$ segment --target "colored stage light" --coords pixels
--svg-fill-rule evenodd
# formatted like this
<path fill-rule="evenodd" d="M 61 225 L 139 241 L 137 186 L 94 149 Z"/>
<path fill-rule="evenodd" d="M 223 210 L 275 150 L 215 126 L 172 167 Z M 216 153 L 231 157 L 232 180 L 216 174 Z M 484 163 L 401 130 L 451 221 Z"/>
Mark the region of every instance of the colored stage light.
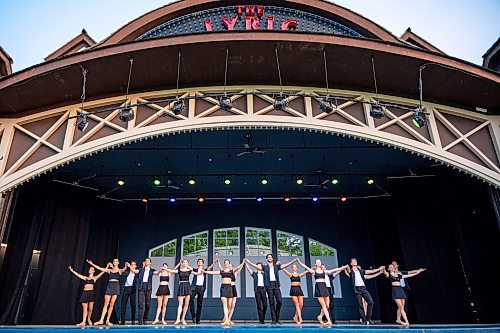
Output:
<path fill-rule="evenodd" d="M 258 202 L 262 202 L 263 201 L 263 197 L 259 196 L 256 198 L 257 203 Z"/>
<path fill-rule="evenodd" d="M 231 179 L 228 177 L 227 176 L 224 180 L 224 184 L 226 185 L 230 185 L 231 183 Z"/>
<path fill-rule="evenodd" d="M 320 105 L 319 106 L 321 111 L 325 112 L 326 113 L 330 113 L 334 110 L 334 106 L 333 105 L 331 102 L 328 97 L 326 97 L 320 101 Z"/>
<path fill-rule="evenodd" d="M 424 116 L 422 115 L 422 111 L 421 109 L 417 109 L 414 114 L 412 118 L 412 122 L 416 128 L 420 128 L 426 125 L 426 120 Z"/>
<path fill-rule="evenodd" d="M 205 197 L 200 195 L 198 198 L 198 202 L 200 203 L 204 203 L 205 201 Z"/>
<path fill-rule="evenodd" d="M 377 102 L 376 104 L 372 104 L 370 109 L 370 113 L 369 113 L 371 117 L 376 119 L 380 119 L 385 116 L 385 114 L 383 108 Z"/>
<path fill-rule="evenodd" d="M 188 180 L 189 185 L 195 185 L 196 183 L 196 179 L 192 177 Z"/>
<path fill-rule="evenodd" d="M 339 199 L 340 199 L 340 201 L 344 203 L 347 202 L 348 199 L 347 196 L 343 195 L 341 195 Z"/>
<path fill-rule="evenodd" d="M 264 177 L 262 178 L 261 179 L 261 184 L 263 185 L 267 185 L 268 183 L 268 179 Z"/>
<path fill-rule="evenodd" d="M 231 197 L 227 197 L 226 200 L 227 203 L 231 203 L 232 202 L 232 198 Z"/>
<path fill-rule="evenodd" d="M 123 178 L 119 178 L 117 181 L 117 185 L 120 186 L 124 186 L 125 184 L 125 180 Z"/>
<path fill-rule="evenodd" d="M 373 178 L 369 177 L 367 179 L 367 184 L 370 185 L 374 184 L 375 182 Z"/>
<path fill-rule="evenodd" d="M 302 185 L 304 183 L 304 179 L 301 177 L 297 177 L 296 180 L 296 184 L 298 185 Z"/>
<path fill-rule="evenodd" d="M 85 114 L 79 114 L 77 118 L 77 120 L 76 125 L 78 130 L 82 132 L 86 130 L 89 124 L 87 117 Z"/>
<path fill-rule="evenodd" d="M 141 200 L 143 203 L 148 203 L 148 197 L 147 196 L 143 196 Z"/>
<path fill-rule="evenodd" d="M 175 203 L 176 202 L 176 198 L 175 197 L 171 197 L 170 199 L 169 197 L 169 202 L 171 203 Z"/>
<path fill-rule="evenodd" d="M 336 178 L 332 178 L 331 181 L 332 184 L 335 185 L 339 183 L 339 180 Z"/>
<path fill-rule="evenodd" d="M 313 195 L 312 200 L 314 202 L 316 202 L 320 199 L 318 197 L 314 196 Z"/>
<path fill-rule="evenodd" d="M 133 109 L 127 106 L 121 110 L 119 114 L 119 119 L 123 122 L 128 122 L 134 119 L 134 114 Z"/>
<path fill-rule="evenodd" d="M 177 99 L 173 104 L 171 111 L 176 115 L 178 115 L 184 112 L 186 107 L 184 102 L 183 100 Z"/>
<path fill-rule="evenodd" d="M 284 197 L 284 201 L 286 202 L 290 202 L 291 200 L 290 196 L 289 195 L 285 195 Z"/>
<path fill-rule="evenodd" d="M 159 178 L 155 178 L 153 181 L 154 185 L 157 186 L 161 185 L 161 180 Z"/>

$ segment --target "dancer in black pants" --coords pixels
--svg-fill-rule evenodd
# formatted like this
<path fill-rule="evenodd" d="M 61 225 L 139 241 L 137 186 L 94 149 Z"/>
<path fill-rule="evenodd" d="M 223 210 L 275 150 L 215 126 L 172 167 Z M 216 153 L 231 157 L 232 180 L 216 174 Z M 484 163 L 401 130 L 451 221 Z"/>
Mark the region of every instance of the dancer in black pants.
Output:
<path fill-rule="evenodd" d="M 282 265 L 278 260 L 275 265 L 272 254 L 267 254 L 266 257 L 267 265 L 264 266 L 264 283 L 269 300 L 269 305 L 271 310 L 272 324 L 281 324 L 280 319 L 280 312 L 282 304 L 282 297 L 280 289 L 279 274 L 279 270 L 287 267 L 292 264 L 295 260 Z M 258 266 L 246 259 L 246 262 L 255 268 Z"/>
<path fill-rule="evenodd" d="M 137 283 L 139 270 L 137 270 L 137 263 L 134 261 L 132 261 L 123 275 L 126 277 L 122 294 L 121 304 L 121 308 L 120 325 L 125 325 L 125 319 L 126 311 L 128 300 L 130 299 L 131 320 L 131 324 L 134 325 L 136 316 L 136 301 Z"/>
<path fill-rule="evenodd" d="M 365 274 L 374 274 L 369 278 L 372 278 L 379 275 L 383 272 L 384 266 L 382 266 L 376 269 L 368 270 L 361 269 L 358 265 L 357 258 L 352 258 L 350 262 L 352 268 L 344 270 L 351 279 L 354 291 L 357 297 L 359 305 L 359 313 L 362 319 L 362 323 L 366 325 L 373 325 L 372 319 L 372 315 L 373 307 L 374 303 L 371 295 L 366 288 L 365 279 Z M 362 302 L 363 298 L 367 302 L 368 306 L 367 307 L 366 314 Z"/>
<path fill-rule="evenodd" d="M 256 263 L 257 268 L 257 272 L 255 272 L 248 266 L 248 262 L 245 260 L 245 266 L 250 275 L 253 279 L 254 292 L 255 296 L 259 321 L 260 325 L 265 323 L 265 318 L 267 310 L 267 305 L 266 292 L 264 284 L 264 275 L 261 261 Z"/>
<path fill-rule="evenodd" d="M 190 311 L 193 323 L 198 324 L 200 323 L 201 314 L 203 302 L 204 295 L 206 288 L 206 275 L 204 272 L 203 274 L 194 276 L 191 283 L 191 296 L 189 304 Z M 214 263 L 213 263 L 205 269 L 204 267 L 203 269 L 204 261 L 201 257 L 197 261 L 197 268 L 193 268 L 193 272 L 203 271 L 207 270 L 208 271 L 212 270 Z M 196 297 L 196 312 L 194 303 Z"/>
<path fill-rule="evenodd" d="M 138 272 L 139 294 L 139 306 L 138 304 L 139 312 L 139 325 L 146 325 L 147 323 L 151 302 L 152 286 L 152 281 L 155 269 L 151 268 L 151 258 L 146 258 L 143 263 L 143 268 Z"/>

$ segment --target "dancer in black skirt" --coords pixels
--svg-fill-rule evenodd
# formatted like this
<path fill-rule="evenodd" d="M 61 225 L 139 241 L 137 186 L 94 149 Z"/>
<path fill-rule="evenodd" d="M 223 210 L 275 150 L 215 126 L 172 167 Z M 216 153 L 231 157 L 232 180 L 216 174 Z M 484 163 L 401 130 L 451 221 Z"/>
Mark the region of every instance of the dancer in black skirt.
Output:
<path fill-rule="evenodd" d="M 185 320 L 186 314 L 188 310 L 191 293 L 190 283 L 189 279 L 191 274 L 198 275 L 203 274 L 203 271 L 194 272 L 192 267 L 189 266 L 189 261 L 186 259 L 181 259 L 180 263 L 179 263 L 181 267 L 178 269 L 170 270 L 171 273 L 175 273 L 179 274 L 179 283 L 177 295 L 178 303 L 177 318 L 173 325 L 184 324 L 182 325 L 187 325 L 187 322 Z"/>
<path fill-rule="evenodd" d="M 232 264 L 230 264 L 230 269 L 232 269 L 234 274 L 232 275 L 231 280 L 231 284 L 233 295 L 231 306 L 228 317 L 231 325 L 235 325 L 234 324 L 231 320 L 234 312 L 237 300 L 238 295 L 237 293 L 236 282 L 236 278 L 240 273 L 245 263 L 246 262 L 242 262 L 241 264 L 234 269 Z M 222 271 L 222 268 L 219 262 L 219 266 Z"/>
<path fill-rule="evenodd" d="M 106 316 L 106 323 L 109 327 L 113 325 L 110 321 L 111 314 L 113 313 L 114 305 L 118 296 L 120 294 L 120 290 L 119 277 L 126 269 L 130 267 L 130 264 L 127 262 L 123 268 L 119 268 L 119 259 L 115 258 L 112 263 L 108 263 L 105 268 L 98 266 L 91 261 L 87 259 L 87 262 L 95 268 L 101 271 L 109 274 L 109 278 L 108 283 L 105 294 L 105 300 L 100 320 L 93 325 L 100 325 L 104 324 L 104 319 Z"/>
<path fill-rule="evenodd" d="M 96 276 L 94 276 L 95 268 L 91 266 L 88 271 L 88 276 L 82 275 L 73 270 L 73 269 L 70 265 L 69 268 L 70 272 L 85 282 L 83 291 L 81 297 L 79 301 L 81 303 L 83 312 L 83 321 L 76 326 L 85 327 L 87 321 L 90 326 L 92 326 L 92 322 L 91 318 L 95 299 L 94 294 L 94 285 L 97 280 L 105 273 L 101 272 Z"/>
<path fill-rule="evenodd" d="M 157 310 L 155 319 L 152 324 L 154 325 L 160 322 L 159 317 L 161 312 L 161 321 L 163 325 L 167 325 L 165 319 L 166 309 L 170 293 L 169 284 L 171 274 L 175 274 L 175 271 L 178 268 L 179 264 L 174 268 L 174 270 L 170 270 L 167 263 L 164 263 L 159 271 L 155 271 L 153 274 L 158 276 L 160 281 L 156 294 L 157 298 Z"/>
<path fill-rule="evenodd" d="M 319 322 L 323 325 L 328 326 L 332 325 L 328 309 L 329 309 L 329 292 L 325 282 L 326 274 L 333 274 L 339 271 L 341 271 L 347 268 L 347 265 L 329 270 L 322 270 L 321 266 L 322 264 L 320 259 L 316 259 L 314 268 L 310 268 L 304 264 L 299 260 L 299 264 L 303 266 L 309 273 L 314 274 L 315 282 L 315 286 L 314 297 L 317 298 L 321 306 L 321 311 L 317 318 Z M 321 321 L 324 315 L 327 320 L 326 322 Z"/>
<path fill-rule="evenodd" d="M 235 276 L 230 262 L 227 258 L 224 262 L 224 269 L 217 271 L 205 271 L 206 274 L 215 275 L 221 275 L 221 279 L 220 296 L 223 308 L 224 317 L 221 325 L 227 326 L 231 325 L 231 322 L 229 316 L 233 300 L 233 289 L 231 283 Z M 214 260 L 218 263 L 219 261 L 218 259 Z"/>
<path fill-rule="evenodd" d="M 391 283 L 392 289 L 392 298 L 396 303 L 398 308 L 398 312 L 402 315 L 404 321 L 396 321 L 400 324 L 404 326 L 409 326 L 409 323 L 405 309 L 406 295 L 400 281 L 402 278 L 406 279 L 417 275 L 426 270 L 425 268 L 422 268 L 405 275 L 397 274 L 394 266 L 391 264 L 388 266 L 389 272 L 385 271 L 385 266 L 383 270 L 384 275 L 388 278 Z"/>
<path fill-rule="evenodd" d="M 291 285 L 289 296 L 291 296 L 295 306 L 295 314 L 293 319 L 297 324 L 301 324 L 303 320 L 302 321 L 302 316 L 301 312 L 303 307 L 303 299 L 304 295 L 301 286 L 301 278 L 309 272 L 307 270 L 300 273 L 298 273 L 298 268 L 296 264 L 292 264 L 292 272 L 290 272 L 286 269 L 287 268 L 283 269 L 286 275 L 290 277 Z"/>

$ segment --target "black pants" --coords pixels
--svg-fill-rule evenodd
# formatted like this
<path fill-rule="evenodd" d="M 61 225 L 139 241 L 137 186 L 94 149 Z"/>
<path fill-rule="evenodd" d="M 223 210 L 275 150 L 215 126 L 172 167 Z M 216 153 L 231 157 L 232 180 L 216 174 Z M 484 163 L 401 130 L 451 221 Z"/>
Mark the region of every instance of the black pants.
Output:
<path fill-rule="evenodd" d="M 152 291 L 150 290 L 141 290 L 143 289 L 139 290 L 139 324 L 141 324 L 147 321 L 148 319 L 149 311 L 151 303 L 151 297 Z"/>
<path fill-rule="evenodd" d="M 193 322 L 200 323 L 201 313 L 203 301 L 204 294 L 205 290 L 200 286 L 196 286 L 196 288 L 191 290 L 191 296 L 189 306 Z M 197 302 L 196 311 L 195 313 L 194 301 L 195 297 L 197 297 Z"/>
<path fill-rule="evenodd" d="M 265 322 L 265 318 L 267 310 L 267 305 L 266 292 L 265 287 L 258 287 L 255 291 L 255 297 L 257 306 L 257 310 L 259 319 L 259 322 L 263 324 Z"/>
<path fill-rule="evenodd" d="M 333 291 L 331 287 L 328 287 L 329 295 L 329 301 L 330 299 L 329 308 L 329 313 L 332 323 L 335 323 L 336 320 L 334 306 L 334 298 Z M 321 319 L 326 320 L 326 318 L 325 316 Z"/>
<path fill-rule="evenodd" d="M 282 297 L 280 289 L 276 284 L 275 282 L 271 282 L 271 286 L 265 288 L 269 299 L 269 304 L 271 311 L 271 317 L 273 322 L 279 321 L 280 317 L 280 312 L 282 305 Z"/>
<path fill-rule="evenodd" d="M 136 307 L 136 287 L 131 286 L 129 287 L 124 287 L 122 295 L 121 304 L 121 313 L 120 320 L 123 325 L 125 322 L 125 317 L 128 300 L 130 299 L 131 319 L 131 323 L 133 324 L 135 323 Z"/>
<path fill-rule="evenodd" d="M 373 307 L 374 303 L 372 298 L 370 294 L 367 290 L 365 286 L 361 286 L 363 287 L 355 287 L 355 292 L 358 300 L 359 306 L 359 312 L 361 317 L 364 323 L 365 322 L 372 319 L 372 315 Z M 367 309 L 367 313 L 365 314 L 363 306 L 362 300 L 364 298 L 368 305 Z"/>

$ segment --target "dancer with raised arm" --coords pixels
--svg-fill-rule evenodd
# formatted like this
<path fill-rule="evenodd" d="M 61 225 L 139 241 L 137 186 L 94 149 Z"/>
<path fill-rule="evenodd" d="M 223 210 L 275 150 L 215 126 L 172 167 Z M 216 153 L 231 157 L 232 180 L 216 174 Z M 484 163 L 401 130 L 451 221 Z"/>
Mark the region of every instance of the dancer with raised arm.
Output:
<path fill-rule="evenodd" d="M 404 271 L 400 271 L 399 268 L 399 264 L 394 260 L 390 263 L 393 265 L 395 273 L 401 276 L 400 282 L 403 289 L 405 293 L 406 299 L 404 309 L 408 316 L 408 302 L 409 294 L 411 290 L 409 283 L 402 276 L 406 274 L 411 274 L 418 271 L 419 270 Z M 401 313 L 398 307 L 396 323 L 400 323 L 401 321 Z"/>
<path fill-rule="evenodd" d="M 139 286 L 138 301 L 139 299 L 139 325 L 146 325 L 148 320 L 150 307 L 151 303 L 152 287 L 152 282 L 155 269 L 151 267 L 151 258 L 146 258 L 143 263 L 143 267 L 137 272 L 139 274 L 138 278 Z"/>
<path fill-rule="evenodd" d="M 121 301 L 121 306 L 120 325 L 125 325 L 125 319 L 127 304 L 130 298 L 131 320 L 131 324 L 134 325 L 135 323 L 136 307 L 136 295 L 138 280 L 138 276 L 139 270 L 137 270 L 137 263 L 134 261 L 132 261 L 126 271 L 124 272 L 125 280 Z"/>
<path fill-rule="evenodd" d="M 159 316 L 161 312 L 161 321 L 163 325 L 167 325 L 165 319 L 166 309 L 170 292 L 169 286 L 170 276 L 176 272 L 168 268 L 168 264 L 164 262 L 159 271 L 155 271 L 153 274 L 159 277 L 160 283 L 157 290 L 156 294 L 157 298 L 157 308 L 156 315 L 155 319 L 152 324 L 154 325 L 160 322 Z M 177 265 L 174 269 L 178 269 Z"/>
<path fill-rule="evenodd" d="M 231 325 L 231 322 L 229 316 L 233 300 L 233 290 L 231 282 L 232 282 L 234 276 L 234 272 L 231 263 L 227 258 L 224 262 L 224 269 L 217 271 L 206 271 L 205 274 L 216 275 L 220 275 L 221 277 L 220 297 L 223 308 L 224 317 L 221 325 L 227 326 Z M 217 263 L 220 261 L 216 258 L 215 262 Z"/>
<path fill-rule="evenodd" d="M 391 263 L 388 267 L 389 271 L 383 270 L 384 275 L 388 278 L 391 283 L 392 289 L 392 299 L 395 301 L 398 308 L 397 314 L 399 314 L 403 317 L 404 321 L 397 319 L 397 323 L 404 326 L 409 326 L 409 323 L 405 309 L 406 295 L 401 284 L 401 280 L 409 278 L 417 275 L 426 270 L 422 268 L 414 271 L 408 274 L 401 275 L 396 272 L 394 267 Z"/>
<path fill-rule="evenodd" d="M 202 270 L 203 274 L 197 275 L 192 279 L 191 286 L 191 296 L 189 304 L 190 311 L 193 323 L 198 324 L 200 323 L 204 294 L 206 289 L 206 273 L 203 271 L 211 271 L 215 263 L 213 263 L 205 269 L 204 267 L 203 269 L 204 261 L 202 258 L 197 258 L 197 268 L 192 269 L 195 273 Z M 196 310 L 195 312 L 194 300 L 196 299 Z"/>
<path fill-rule="evenodd" d="M 329 312 L 330 295 L 325 282 L 326 274 L 333 274 L 344 270 L 347 266 L 336 268 L 330 270 L 326 270 L 322 269 L 322 264 L 320 259 L 315 259 L 315 266 L 311 268 L 307 266 L 299 260 L 299 264 L 305 268 L 308 272 L 314 275 L 315 281 L 315 286 L 314 297 L 317 298 L 321 306 L 321 311 L 317 318 L 320 324 L 327 326 L 331 326 L 332 324 Z M 327 321 L 325 322 L 322 321 L 323 316 L 325 316 Z"/>
<path fill-rule="evenodd" d="M 104 320 L 106 316 L 106 320 L 105 323 L 109 326 L 113 325 L 110 321 L 111 314 L 113 313 L 114 305 L 118 296 L 120 293 L 120 286 L 119 281 L 120 275 L 131 265 L 127 262 L 123 268 L 119 268 L 119 259 L 115 258 L 112 263 L 108 263 L 105 268 L 99 266 L 93 263 L 92 261 L 87 259 L 87 263 L 91 265 L 96 269 L 109 274 L 109 278 L 107 287 L 105 293 L 105 299 L 103 308 L 100 320 L 94 323 L 95 326 L 104 324 Z"/>
<path fill-rule="evenodd" d="M 233 321 L 232 323 L 232 318 L 235 308 L 238 296 L 237 292 L 236 283 L 236 278 L 240 273 L 245 263 L 246 262 L 242 262 L 241 264 L 234 269 L 232 264 L 230 264 L 230 269 L 232 269 L 234 274 L 231 277 L 231 285 L 232 289 L 233 297 L 230 310 L 229 313 L 229 324 L 234 325 Z M 220 262 L 219 265 L 220 267 Z"/>
<path fill-rule="evenodd" d="M 84 281 L 84 288 L 81 296 L 79 302 L 81 303 L 83 312 L 83 318 L 82 322 L 76 325 L 80 327 L 84 327 L 88 322 L 88 325 L 92 326 L 92 322 L 91 318 L 95 299 L 94 292 L 94 285 L 97 280 L 105 273 L 101 272 L 96 276 L 94 276 L 95 268 L 91 266 L 88 271 L 88 276 L 85 276 L 76 272 L 71 266 L 68 267 L 69 271 L 79 278 Z"/>
<path fill-rule="evenodd" d="M 327 274 L 325 281 L 327 288 L 329 292 L 329 305 L 328 310 L 332 323 L 335 324 L 336 322 L 335 310 L 334 301 L 335 290 L 334 289 L 334 280 L 338 274 L 340 274 L 342 270 L 341 270 L 331 274 Z M 326 266 L 322 263 L 321 269 L 326 271 L 327 270 Z M 326 321 L 326 317 L 324 315 L 323 319 Z"/>
<path fill-rule="evenodd" d="M 189 261 L 186 259 L 181 259 L 180 263 L 180 268 L 172 270 L 169 272 L 179 274 L 179 283 L 177 295 L 178 303 L 177 317 L 174 325 L 182 324 L 187 326 L 187 322 L 185 320 L 186 314 L 188 310 L 191 293 L 190 283 L 189 278 L 191 274 L 198 275 L 203 274 L 203 271 L 193 272 L 193 268 L 189 266 Z"/>
<path fill-rule="evenodd" d="M 265 319 L 267 308 L 266 289 L 265 291 L 264 279 L 263 266 L 261 262 L 256 262 L 257 270 L 255 273 L 250 267 L 246 259 L 244 259 L 245 267 L 253 279 L 253 284 L 259 321 L 260 325 L 265 323 Z"/>
<path fill-rule="evenodd" d="M 304 296 L 303 292 L 301 288 L 301 278 L 309 272 L 307 270 L 300 273 L 298 273 L 298 268 L 295 262 L 292 266 L 292 272 L 290 272 L 285 268 L 282 269 L 288 277 L 290 277 L 291 284 L 289 296 L 291 296 L 295 306 L 295 314 L 293 319 L 297 324 L 301 324 L 303 320 L 302 319 L 303 298 Z M 295 259 L 298 261 L 298 258 Z"/>
<path fill-rule="evenodd" d="M 269 305 L 271 310 L 272 324 L 281 324 L 280 319 L 280 314 L 282 303 L 282 297 L 280 289 L 279 274 L 279 270 L 287 267 L 292 264 L 295 260 L 283 265 L 279 262 L 274 263 L 274 259 L 272 254 L 267 254 L 266 257 L 267 265 L 264 265 L 264 282 L 269 301 Z M 258 266 L 247 259 L 246 262 L 255 268 Z"/>

